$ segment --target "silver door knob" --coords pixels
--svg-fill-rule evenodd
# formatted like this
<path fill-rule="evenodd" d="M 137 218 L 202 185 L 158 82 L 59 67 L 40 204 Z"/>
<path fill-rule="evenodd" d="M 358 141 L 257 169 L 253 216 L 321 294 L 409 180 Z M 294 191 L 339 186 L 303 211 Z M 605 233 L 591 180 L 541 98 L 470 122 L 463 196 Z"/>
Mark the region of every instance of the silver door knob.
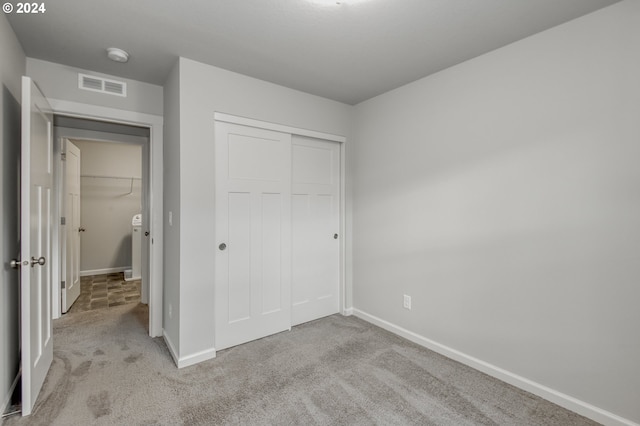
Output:
<path fill-rule="evenodd" d="M 227 247 L 228 246 L 224 243 L 222 243 L 219 245 L 219 249 L 222 251 L 224 251 Z"/>
<path fill-rule="evenodd" d="M 31 267 L 33 267 L 37 264 L 43 266 L 41 265 L 45 265 L 46 261 L 45 257 L 41 257 L 39 258 L 32 257 L 31 260 Z"/>
<path fill-rule="evenodd" d="M 333 238 L 336 239 L 338 239 L 338 234 L 336 234 L 338 233 L 334 234 Z"/>
<path fill-rule="evenodd" d="M 13 269 L 19 269 L 21 266 L 21 260 L 17 259 L 12 259 L 10 262 L 10 267 Z"/>
<path fill-rule="evenodd" d="M 78 229 L 78 232 L 85 232 L 86 230 L 86 229 L 81 227 L 81 228 Z"/>
<path fill-rule="evenodd" d="M 149 231 L 145 231 L 144 235 L 147 236 L 151 235 L 150 234 L 150 232 Z"/>

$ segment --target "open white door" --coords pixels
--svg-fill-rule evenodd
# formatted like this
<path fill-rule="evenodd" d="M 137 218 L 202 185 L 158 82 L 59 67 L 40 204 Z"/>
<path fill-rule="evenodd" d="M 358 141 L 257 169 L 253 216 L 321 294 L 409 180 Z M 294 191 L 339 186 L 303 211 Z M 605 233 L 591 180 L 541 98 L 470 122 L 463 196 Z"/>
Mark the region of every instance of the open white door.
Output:
<path fill-rule="evenodd" d="M 79 296 L 80 292 L 80 234 L 81 230 L 80 221 L 80 162 L 81 156 L 79 148 L 66 138 L 65 141 L 65 156 L 64 173 L 65 179 L 64 188 L 65 188 L 63 201 L 65 222 L 65 246 L 66 259 L 62 276 L 64 277 L 64 285 L 62 291 L 62 312 L 66 313 Z"/>
<path fill-rule="evenodd" d="M 46 99 L 29 77 L 22 77 L 22 143 L 21 166 L 21 346 L 22 394 L 22 415 L 30 415 L 51 363 L 53 356 L 51 300 L 51 255 L 53 162 L 52 112 Z"/>

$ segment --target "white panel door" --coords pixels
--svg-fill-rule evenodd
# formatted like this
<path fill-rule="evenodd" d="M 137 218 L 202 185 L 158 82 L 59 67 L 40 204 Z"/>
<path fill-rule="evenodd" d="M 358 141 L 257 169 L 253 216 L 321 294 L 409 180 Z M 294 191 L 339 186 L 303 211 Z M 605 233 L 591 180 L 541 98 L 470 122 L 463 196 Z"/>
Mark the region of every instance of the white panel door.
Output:
<path fill-rule="evenodd" d="M 295 325 L 337 313 L 339 309 L 340 255 L 339 233 L 340 221 L 340 148 L 339 143 L 298 136 L 294 136 L 292 144 L 292 317 L 292 324 Z"/>
<path fill-rule="evenodd" d="M 52 158 L 53 152 L 52 117 L 51 110 L 45 98 L 29 77 L 22 77 L 22 140 L 21 163 L 21 337 L 22 405 L 22 415 L 30 415 L 51 363 L 53 356 L 51 297 L 51 271 L 52 201 L 53 165 Z"/>
<path fill-rule="evenodd" d="M 66 313 L 78 297 L 80 293 L 80 180 L 80 149 L 68 140 L 65 140 L 66 149 L 65 174 L 65 186 L 64 203 L 65 209 L 64 216 L 66 219 L 66 233 L 65 245 L 66 261 L 64 267 L 63 275 L 65 283 L 65 287 L 62 291 L 62 312 Z"/>
<path fill-rule="evenodd" d="M 216 122 L 215 139 L 216 213 L 215 224 L 216 236 L 215 281 L 215 348 L 220 350 L 289 329 L 291 325 L 291 135 L 282 133 L 220 122 Z"/>

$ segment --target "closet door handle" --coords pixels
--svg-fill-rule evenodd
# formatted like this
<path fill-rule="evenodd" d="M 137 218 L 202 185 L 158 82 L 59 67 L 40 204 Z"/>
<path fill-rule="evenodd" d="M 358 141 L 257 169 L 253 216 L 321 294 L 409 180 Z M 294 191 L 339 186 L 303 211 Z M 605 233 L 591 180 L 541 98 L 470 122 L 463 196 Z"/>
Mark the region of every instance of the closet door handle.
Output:
<path fill-rule="evenodd" d="M 221 243 L 219 246 L 219 250 L 224 251 L 227 247 L 228 246 L 224 243 Z"/>

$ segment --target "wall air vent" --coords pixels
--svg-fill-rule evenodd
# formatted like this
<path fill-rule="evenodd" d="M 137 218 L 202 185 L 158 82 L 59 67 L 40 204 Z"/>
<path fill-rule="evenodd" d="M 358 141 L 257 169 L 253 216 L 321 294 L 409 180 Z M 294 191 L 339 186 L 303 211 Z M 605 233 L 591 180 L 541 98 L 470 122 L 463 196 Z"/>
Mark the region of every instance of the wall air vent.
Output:
<path fill-rule="evenodd" d="M 126 97 L 126 83 L 124 82 L 83 74 L 79 74 L 79 88 L 85 90 Z"/>

